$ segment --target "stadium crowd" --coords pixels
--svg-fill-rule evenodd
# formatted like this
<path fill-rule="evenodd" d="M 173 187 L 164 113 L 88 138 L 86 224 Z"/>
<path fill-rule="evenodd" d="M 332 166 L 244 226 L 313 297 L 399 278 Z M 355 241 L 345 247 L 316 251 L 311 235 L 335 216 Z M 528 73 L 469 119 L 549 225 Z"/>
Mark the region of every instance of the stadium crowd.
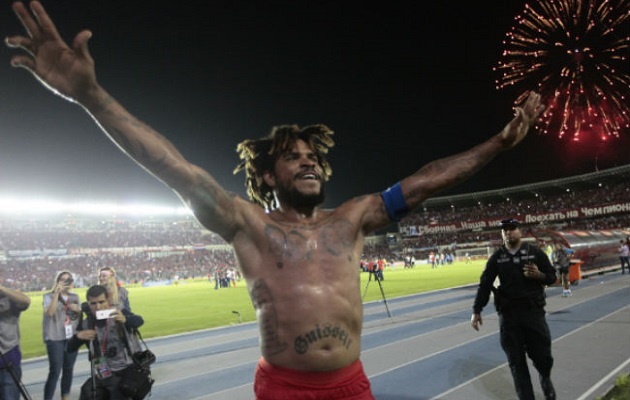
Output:
<path fill-rule="evenodd" d="M 630 180 L 622 180 L 614 184 L 599 186 L 582 190 L 568 190 L 551 195 L 541 195 L 529 193 L 517 200 L 505 197 L 499 201 L 484 204 L 480 202 L 476 204 L 457 208 L 444 202 L 432 209 L 424 209 L 403 219 L 400 223 L 401 231 L 408 232 L 410 226 L 432 226 L 474 221 L 488 221 L 501 219 L 510 216 L 517 218 L 526 214 L 534 215 L 542 213 L 560 212 L 581 207 L 605 206 L 610 204 L 627 203 L 630 198 Z M 482 229 L 467 229 L 444 231 L 431 231 L 416 235 L 412 234 L 403 234 L 403 245 L 405 254 L 413 253 L 417 258 L 426 259 L 432 252 L 449 251 L 464 247 L 468 244 L 481 245 L 494 245 L 498 243 L 496 231 L 498 227 Z M 594 230 L 624 228 L 630 227 L 630 213 L 622 211 L 607 215 L 600 215 L 590 218 L 579 217 L 541 222 L 524 227 L 525 231 L 532 228 L 548 228 L 556 230 Z"/>
<path fill-rule="evenodd" d="M 230 246 L 217 235 L 205 230 L 191 217 L 174 217 L 138 219 L 91 217 L 19 217 L 0 217 L 0 266 L 4 272 L 6 285 L 25 291 L 49 289 L 51 272 L 66 270 L 75 272 L 77 285 L 88 286 L 97 282 L 98 269 L 105 266 L 114 267 L 121 282 L 131 284 L 205 277 L 216 280 L 224 279 L 231 271 L 237 270 L 237 262 Z M 616 202 L 627 202 L 630 197 L 630 181 L 626 180 L 614 185 L 591 189 L 566 191 L 559 194 L 522 198 L 517 201 L 506 198 L 502 201 L 456 208 L 449 206 L 447 201 L 442 202 L 440 207 L 426 208 L 408 216 L 399 223 L 402 246 L 391 246 L 384 235 L 376 240 L 365 241 L 364 260 L 383 259 L 390 261 L 401 261 L 406 257 L 414 256 L 418 260 L 427 260 L 432 256 L 450 255 L 457 249 L 465 249 L 467 244 L 492 245 L 496 240 L 496 229 L 462 229 L 446 232 L 427 232 L 420 235 L 405 234 L 409 226 L 439 224 L 485 219 L 489 220 L 528 213 L 533 214 L 583 206 L 604 205 Z M 550 224 L 554 229 L 577 230 L 592 230 L 630 227 L 630 212 L 622 212 L 590 218 L 571 218 Z"/>
<path fill-rule="evenodd" d="M 442 224 L 470 220 L 473 215 L 475 219 L 500 219 L 507 215 L 515 216 L 527 213 L 532 214 L 562 210 L 584 206 L 591 206 L 595 204 L 603 205 L 616 202 L 628 201 L 630 197 L 630 180 L 610 186 L 604 186 L 583 190 L 570 190 L 560 194 L 544 196 L 540 195 L 533 195 L 529 198 L 520 199 L 516 201 L 506 198 L 499 202 L 484 204 L 478 202 L 475 206 L 457 209 L 453 207 L 444 207 L 433 210 L 425 210 L 409 215 L 402 221 L 401 225 L 426 225 L 438 223 Z M 570 221 L 575 224 L 580 221 Z"/>

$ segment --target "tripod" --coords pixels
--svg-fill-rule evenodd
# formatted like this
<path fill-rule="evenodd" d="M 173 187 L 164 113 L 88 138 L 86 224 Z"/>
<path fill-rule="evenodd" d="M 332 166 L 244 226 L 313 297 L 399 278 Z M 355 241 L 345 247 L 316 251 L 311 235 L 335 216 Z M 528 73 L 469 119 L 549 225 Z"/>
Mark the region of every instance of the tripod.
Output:
<path fill-rule="evenodd" d="M 96 363 L 98 344 L 97 337 L 95 339 L 88 342 L 88 358 L 90 362 L 90 376 L 86 382 L 81 387 L 80 400 L 102 400 L 109 399 L 109 392 L 101 386 L 96 375 Z M 94 317 L 91 313 L 89 306 L 87 302 L 83 302 L 81 306 L 81 311 L 80 315 L 79 326 L 84 326 L 84 313 L 87 317 L 87 329 L 95 329 L 95 321 Z"/>
<path fill-rule="evenodd" d="M 89 347 L 90 371 L 90 400 L 98 400 L 100 399 L 97 379 L 95 373 L 95 362 L 94 360 L 96 356 L 94 350 L 93 341 L 90 341 L 88 345 Z"/>
<path fill-rule="evenodd" d="M 378 283 L 382 297 L 388 316 L 389 317 L 391 318 L 391 314 L 388 307 L 386 297 L 382 286 L 381 281 L 376 274 L 378 272 L 376 271 L 369 271 L 369 277 L 367 282 L 362 296 L 362 301 L 364 298 L 370 283 L 373 275 L 376 282 Z"/>
<path fill-rule="evenodd" d="M 25 387 L 17 375 L 16 375 L 10 362 L 7 362 L 6 358 L 2 352 L 0 352 L 0 357 L 5 367 L 8 371 L 12 378 L 15 384 L 19 390 L 23 398 L 27 400 L 31 400 L 31 398 Z"/>

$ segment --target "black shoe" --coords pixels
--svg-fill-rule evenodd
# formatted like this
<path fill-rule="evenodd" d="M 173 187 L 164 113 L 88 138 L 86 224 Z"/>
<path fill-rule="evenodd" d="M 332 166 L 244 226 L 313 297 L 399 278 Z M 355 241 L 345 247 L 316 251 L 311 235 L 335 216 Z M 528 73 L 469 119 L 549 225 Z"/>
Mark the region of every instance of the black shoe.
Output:
<path fill-rule="evenodd" d="M 540 378 L 540 382 L 545 398 L 545 400 L 556 400 L 556 393 L 552 382 L 550 378 L 541 376 Z"/>

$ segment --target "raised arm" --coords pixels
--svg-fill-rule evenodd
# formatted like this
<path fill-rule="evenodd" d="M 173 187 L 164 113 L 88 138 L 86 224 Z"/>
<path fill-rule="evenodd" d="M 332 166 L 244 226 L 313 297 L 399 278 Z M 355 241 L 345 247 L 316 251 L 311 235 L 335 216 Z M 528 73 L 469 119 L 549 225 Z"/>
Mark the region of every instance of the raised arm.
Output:
<path fill-rule="evenodd" d="M 11 303 L 13 303 L 15 307 L 21 311 L 28 309 L 31 303 L 31 298 L 21 292 L 17 290 L 8 288 L 0 284 L 0 298 L 7 297 Z"/>
<path fill-rule="evenodd" d="M 12 8 L 27 32 L 27 36 L 15 36 L 6 39 L 7 46 L 24 50 L 28 54 L 19 54 L 12 57 L 11 66 L 25 68 L 52 92 L 83 107 L 95 120 L 105 133 L 121 150 L 145 169 L 174 189 L 194 212 L 205 226 L 230 241 L 238 224 L 234 205 L 235 201 L 206 171 L 188 162 L 170 142 L 157 132 L 133 116 L 98 84 L 93 61 L 88 49 L 88 41 L 92 34 L 88 29 L 77 34 L 71 48 L 62 40 L 53 22 L 39 2 L 33 0 L 30 4 L 31 14 L 21 2 L 14 3 Z"/>
<path fill-rule="evenodd" d="M 489 162 L 498 154 L 517 145 L 526 135 L 531 126 L 544 109 L 539 94 L 531 92 L 525 102 L 519 107 L 515 108 L 515 116 L 505 127 L 502 131 L 484 142 L 466 151 L 455 155 L 430 162 L 413 174 L 403 179 L 399 186 L 395 186 L 388 190 L 388 195 L 373 197 L 372 204 L 373 212 L 368 212 L 363 225 L 367 231 L 379 228 L 392 222 L 390 216 L 396 209 L 402 216 L 405 211 L 412 211 L 418 208 L 422 202 L 436 193 L 456 185 L 466 180 Z"/>
<path fill-rule="evenodd" d="M 465 181 L 494 158 L 500 152 L 513 148 L 525 137 L 530 127 L 544 109 L 540 101 L 540 95 L 532 92 L 521 107 L 515 109 L 516 115 L 505 127 L 502 131 L 485 142 L 456 155 L 434 161 L 426 165 L 409 177 L 405 178 L 401 183 L 402 188 L 407 205 L 409 209 L 415 209 L 425 200 L 437 192 L 444 190 Z"/>

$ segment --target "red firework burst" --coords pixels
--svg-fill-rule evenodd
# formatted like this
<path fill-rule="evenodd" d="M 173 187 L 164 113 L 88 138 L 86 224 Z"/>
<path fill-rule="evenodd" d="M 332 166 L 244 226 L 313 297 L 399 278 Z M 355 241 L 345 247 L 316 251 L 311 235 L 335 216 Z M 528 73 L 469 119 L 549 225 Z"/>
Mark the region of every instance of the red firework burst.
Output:
<path fill-rule="evenodd" d="M 500 75 L 496 82 L 497 90 L 513 85 L 522 92 L 516 102 L 520 103 L 529 90 L 536 90 L 541 94 L 546 109 L 537 126 L 539 133 L 557 133 L 559 138 L 568 136 L 577 141 L 587 135 L 593 135 L 604 141 L 612 137 L 618 137 L 622 131 L 630 131 L 630 110 L 627 102 L 630 97 L 630 66 L 628 60 L 630 45 L 630 0 L 541 0 L 531 4 L 526 4 L 523 12 L 515 17 L 515 23 L 503 42 L 505 48 L 495 70 Z"/>

